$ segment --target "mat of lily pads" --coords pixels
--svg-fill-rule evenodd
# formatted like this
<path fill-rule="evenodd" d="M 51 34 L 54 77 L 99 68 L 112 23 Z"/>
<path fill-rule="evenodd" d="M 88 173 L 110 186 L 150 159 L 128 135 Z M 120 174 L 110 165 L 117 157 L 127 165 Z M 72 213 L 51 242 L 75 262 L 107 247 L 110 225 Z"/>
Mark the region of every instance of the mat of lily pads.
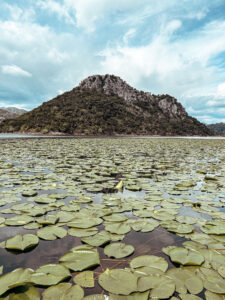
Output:
<path fill-rule="evenodd" d="M 92 138 L 38 139 L 29 140 L 17 139 L 2 140 L 0 146 L 0 299 L 13 300 L 87 299 L 104 300 L 150 299 L 195 300 L 199 299 L 216 300 L 225 299 L 225 140 L 134 138 Z"/>

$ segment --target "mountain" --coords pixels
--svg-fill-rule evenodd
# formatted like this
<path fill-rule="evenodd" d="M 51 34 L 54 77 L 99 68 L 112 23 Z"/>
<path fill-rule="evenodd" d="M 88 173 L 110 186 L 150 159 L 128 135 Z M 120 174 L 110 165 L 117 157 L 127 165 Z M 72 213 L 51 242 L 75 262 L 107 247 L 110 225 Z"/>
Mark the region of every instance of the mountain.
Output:
<path fill-rule="evenodd" d="M 13 119 L 25 113 L 26 112 L 27 112 L 26 110 L 15 108 L 17 107 L 1 107 L 0 110 L 0 122 L 4 121 L 2 120 Z"/>
<path fill-rule="evenodd" d="M 221 123 L 223 122 L 220 123 L 210 124 L 209 123 L 208 128 L 214 132 L 218 135 L 225 135 L 225 123 Z"/>
<path fill-rule="evenodd" d="M 113 75 L 95 75 L 87 78 L 81 82 L 79 86 L 43 104 L 35 109 L 26 113 L 14 120 L 5 120 L 0 126 L 0 132 L 29 132 L 79 134 L 91 135 L 122 134 L 147 135 L 212 135 L 213 133 L 203 124 L 196 119 L 189 116 L 183 107 L 175 98 L 168 95 L 154 95 L 150 93 L 136 90 L 130 86 L 120 78 Z"/>

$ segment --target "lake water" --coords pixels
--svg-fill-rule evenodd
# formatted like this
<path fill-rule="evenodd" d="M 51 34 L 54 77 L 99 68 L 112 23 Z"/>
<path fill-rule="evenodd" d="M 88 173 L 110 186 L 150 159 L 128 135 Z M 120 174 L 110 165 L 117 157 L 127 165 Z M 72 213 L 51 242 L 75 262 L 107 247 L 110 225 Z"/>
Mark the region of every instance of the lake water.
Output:
<path fill-rule="evenodd" d="M 224 223 L 225 184 L 225 143 L 224 138 L 161 137 L 111 138 L 68 138 L 54 137 L 49 139 L 43 136 L 13 135 L 3 135 L 0 145 L 0 217 L 8 219 L 16 215 L 32 215 L 34 209 L 44 209 L 43 215 L 56 215 L 59 211 L 69 212 L 77 218 L 77 211 L 85 215 L 84 223 L 91 215 L 100 214 L 102 219 L 110 213 L 120 215 L 143 222 L 147 219 L 156 221 L 160 224 L 154 230 L 147 232 L 132 229 L 126 233 L 122 242 L 132 246 L 136 249 L 132 255 L 119 259 L 114 259 L 104 254 L 104 245 L 97 247 L 100 257 L 100 265 L 93 268 L 95 279 L 95 288 L 84 288 L 85 294 L 105 293 L 98 283 L 98 275 L 108 269 L 127 268 L 132 258 L 142 255 L 154 255 L 164 258 L 168 263 L 168 268 L 178 268 L 163 251 L 163 247 L 174 246 L 182 246 L 183 241 L 201 239 L 198 235 L 205 222 L 216 220 L 215 226 Z M 35 269 L 46 264 L 59 264 L 59 258 L 72 248 L 83 243 L 80 237 L 70 235 L 67 222 L 56 223 L 67 230 L 68 234 L 63 238 L 50 241 L 41 239 L 36 247 L 24 252 L 17 252 L 0 248 L 0 265 L 4 266 L 3 274 L 13 271 L 17 268 L 31 268 Z M 178 216 L 194 218 L 191 227 L 195 234 L 176 234 L 173 228 L 167 229 L 171 218 L 175 221 Z M 0 234 L 0 243 L 18 234 L 24 234 L 31 233 L 37 235 L 38 229 L 26 229 L 22 226 L 5 226 L 1 223 Z M 207 245 L 223 249 L 222 245 L 207 233 Z M 107 220 L 100 225 L 95 226 L 98 231 L 104 230 L 108 224 Z M 121 179 L 123 183 L 123 190 L 117 191 L 115 187 Z M 24 196 L 23 191 L 34 191 L 37 195 Z M 33 223 L 37 224 L 40 217 L 37 213 L 33 218 Z M 45 202 L 41 203 L 39 197 L 46 195 Z M 72 278 L 79 272 L 71 272 Z M 198 297 L 205 299 L 202 292 Z M 40 293 L 45 289 L 39 286 Z M 177 226 L 184 223 L 175 222 Z M 90 201 L 84 197 L 90 197 Z M 225 254 L 221 249 L 221 255 Z"/>

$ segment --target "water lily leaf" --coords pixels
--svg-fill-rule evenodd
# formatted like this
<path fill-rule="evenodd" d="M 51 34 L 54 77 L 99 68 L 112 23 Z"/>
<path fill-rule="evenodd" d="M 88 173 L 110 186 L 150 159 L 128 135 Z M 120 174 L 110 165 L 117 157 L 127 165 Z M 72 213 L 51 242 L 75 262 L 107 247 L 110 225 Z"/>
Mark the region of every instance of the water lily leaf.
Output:
<path fill-rule="evenodd" d="M 90 288 L 94 287 L 94 275 L 93 271 L 84 271 L 79 274 L 75 276 L 74 275 L 73 281 L 78 285 L 84 287 Z"/>
<path fill-rule="evenodd" d="M 144 232 L 148 232 L 152 231 L 157 227 L 159 226 L 159 222 L 153 219 L 147 219 L 141 218 L 137 220 L 136 219 L 129 222 L 129 224 L 133 230 L 138 231 Z"/>
<path fill-rule="evenodd" d="M 34 223 L 30 223 L 22 227 L 24 227 L 24 228 L 29 230 L 38 229 L 42 226 L 41 225 L 37 223 L 33 222 Z"/>
<path fill-rule="evenodd" d="M 84 297 L 83 300 L 106 300 L 106 296 L 101 294 L 92 294 L 94 295 L 89 295 Z"/>
<path fill-rule="evenodd" d="M 39 218 L 36 219 L 36 222 L 43 225 L 53 225 L 57 223 L 59 219 L 59 217 L 55 215 L 47 215 L 47 216 Z"/>
<path fill-rule="evenodd" d="M 54 240 L 58 238 L 62 238 L 66 236 L 67 234 L 67 230 L 61 227 L 56 226 L 52 225 L 53 226 L 49 226 L 39 229 L 37 232 L 38 237 L 45 240 Z"/>
<path fill-rule="evenodd" d="M 220 266 L 217 270 L 220 275 L 224 278 L 225 278 L 225 266 Z"/>
<path fill-rule="evenodd" d="M 22 196 L 27 197 L 32 197 L 37 195 L 39 193 L 37 191 L 33 190 L 25 190 L 22 192 Z"/>
<path fill-rule="evenodd" d="M 71 283 L 59 283 L 59 284 L 52 286 L 46 289 L 42 294 L 43 300 L 49 300 L 56 299 L 60 299 L 61 297 L 72 285 Z"/>
<path fill-rule="evenodd" d="M 122 234 L 128 233 L 131 229 L 129 225 L 122 223 L 116 223 L 112 224 L 109 224 L 105 226 L 105 230 L 111 233 Z"/>
<path fill-rule="evenodd" d="M 15 287 L 25 285 L 31 281 L 31 276 L 34 271 L 31 269 L 26 269 L 18 268 L 20 269 L 15 269 L 15 270 L 9 273 L 5 274 L 0 277 L 0 295 L 4 294 L 7 291 Z"/>
<path fill-rule="evenodd" d="M 128 219 L 127 216 L 120 214 L 110 214 L 112 215 L 104 216 L 103 219 L 110 222 L 122 222 L 127 220 Z"/>
<path fill-rule="evenodd" d="M 200 300 L 203 299 L 195 295 L 187 294 L 180 294 L 179 297 L 183 300 Z"/>
<path fill-rule="evenodd" d="M 154 298 L 165 299 L 166 299 L 173 295 L 175 290 L 175 284 L 172 279 L 165 277 L 167 276 L 163 276 L 160 282 L 154 286 L 150 293 L 150 297 Z"/>
<path fill-rule="evenodd" d="M 6 249 L 17 250 L 23 251 L 37 245 L 39 243 L 39 239 L 36 235 L 30 234 L 26 234 L 22 236 L 23 235 L 19 234 L 5 241 L 5 247 Z"/>
<path fill-rule="evenodd" d="M 186 278 L 185 285 L 190 293 L 193 294 L 199 294 L 203 289 L 203 283 L 201 279 L 197 276 L 193 275 L 193 276 L 187 279 Z"/>
<path fill-rule="evenodd" d="M 100 261 L 98 251 L 91 246 L 87 245 L 81 245 L 72 249 L 67 253 L 60 258 L 60 263 L 72 270 L 75 271 L 81 271 L 86 269 L 100 264 Z"/>
<path fill-rule="evenodd" d="M 109 300 L 148 300 L 149 295 L 149 291 L 147 291 L 145 292 L 141 293 L 139 292 L 129 294 L 131 295 L 125 296 L 118 295 L 112 294 L 110 292 L 109 296 Z M 103 300 L 105 299 L 100 299 Z"/>
<path fill-rule="evenodd" d="M 197 220 L 197 219 L 190 216 L 179 215 L 181 216 L 177 216 L 176 219 L 178 222 L 182 223 L 191 224 L 195 224 Z"/>
<path fill-rule="evenodd" d="M 211 292 L 221 294 L 225 294 L 225 282 L 223 278 L 221 278 L 214 276 L 209 276 L 203 280 L 203 284 L 205 288 Z"/>
<path fill-rule="evenodd" d="M 12 293 L 7 297 L 3 299 L 7 300 L 40 300 L 40 294 L 38 290 L 35 287 L 31 286 L 25 292 L 21 293 Z"/>
<path fill-rule="evenodd" d="M 85 229 L 79 228 L 71 228 L 68 230 L 68 234 L 72 236 L 81 237 L 87 237 L 95 235 L 98 233 L 98 229 L 96 227 L 92 227 L 90 228 Z"/>
<path fill-rule="evenodd" d="M 83 242 L 92 246 L 101 246 L 109 242 L 110 240 L 110 236 L 107 231 L 102 231 L 93 236 L 87 237 L 82 238 L 82 242 Z"/>
<path fill-rule="evenodd" d="M 26 215 L 18 215 L 20 216 L 16 216 L 6 219 L 5 221 L 5 225 L 12 226 L 22 226 L 29 223 L 33 222 L 35 220 L 31 217 Z"/>
<path fill-rule="evenodd" d="M 167 221 L 166 223 L 162 222 L 161 225 L 162 226 L 168 229 L 168 231 L 182 234 L 187 233 L 191 233 L 194 229 L 194 227 L 192 225 L 188 224 L 180 224 L 179 222 L 173 221 Z"/>
<path fill-rule="evenodd" d="M 83 289 L 79 286 L 77 285 L 73 286 L 69 283 L 60 283 L 60 284 L 53 286 L 50 287 L 45 290 L 42 295 L 43 296 L 43 300 L 50 300 L 54 299 L 65 300 L 69 300 L 73 299 L 76 300 L 80 300 L 83 298 L 84 294 L 84 293 Z"/>
<path fill-rule="evenodd" d="M 137 291 L 137 277 L 129 271 L 120 269 L 115 269 L 111 270 L 107 269 L 104 273 L 100 274 L 98 280 L 99 285 L 104 289 L 109 292 L 117 295 L 119 294 L 124 295 L 128 295 L 132 293 L 133 292 Z"/>
<path fill-rule="evenodd" d="M 206 300 L 223 300 L 225 299 L 224 295 L 221 295 L 210 292 L 211 291 L 206 291 L 205 294 Z"/>
<path fill-rule="evenodd" d="M 33 282 L 35 284 L 45 286 L 55 285 L 62 281 L 71 276 L 69 271 L 65 266 L 57 264 L 46 264 L 48 265 L 44 265 L 37 269 L 31 276 L 31 282 Z"/>
<path fill-rule="evenodd" d="M 190 250 L 180 247 L 174 247 L 174 248 L 170 250 L 168 255 L 169 255 L 172 261 L 183 265 L 201 265 L 204 261 L 205 260 L 203 256 L 200 252 L 194 250 Z"/>
<path fill-rule="evenodd" d="M 84 296 L 84 292 L 82 288 L 78 285 L 75 285 L 73 286 L 64 293 L 60 298 L 60 300 L 72 300 L 70 299 L 77 300 L 82 300 Z"/>
<path fill-rule="evenodd" d="M 117 258 L 122 258 L 126 257 L 130 255 L 134 252 L 134 247 L 131 245 L 127 245 L 123 243 L 115 243 L 108 245 L 104 248 L 104 252 L 107 256 Z"/>
<path fill-rule="evenodd" d="M 162 270 L 164 273 L 168 268 L 168 264 L 166 260 L 164 258 L 152 255 L 142 255 L 144 256 L 139 256 L 131 260 L 130 264 L 131 268 L 137 268 L 146 266 L 149 267 L 153 267 Z"/>
<path fill-rule="evenodd" d="M 81 228 L 90 228 L 97 225 L 99 225 L 104 221 L 100 218 L 96 218 L 88 216 L 83 217 L 82 219 L 82 217 L 74 219 L 73 219 L 69 222 L 67 224 L 68 227 Z"/>

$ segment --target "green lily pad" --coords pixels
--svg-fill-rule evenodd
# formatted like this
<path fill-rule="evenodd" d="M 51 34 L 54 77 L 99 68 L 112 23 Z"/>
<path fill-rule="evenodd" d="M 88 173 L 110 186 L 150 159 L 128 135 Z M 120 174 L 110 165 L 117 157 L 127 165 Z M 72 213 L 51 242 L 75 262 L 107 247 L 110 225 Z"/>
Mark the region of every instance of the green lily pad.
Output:
<path fill-rule="evenodd" d="M 39 239 L 36 235 L 30 234 L 26 234 L 22 236 L 23 235 L 19 234 L 5 241 L 5 248 L 7 249 L 24 251 L 35 246 L 39 243 Z"/>
<path fill-rule="evenodd" d="M 104 221 L 100 218 L 96 218 L 88 216 L 85 216 L 87 217 L 73 219 L 69 222 L 67 224 L 68 227 L 79 228 L 84 228 L 82 229 L 89 228 L 90 228 L 97 225 L 99 225 Z"/>
<path fill-rule="evenodd" d="M 205 294 L 206 300 L 224 300 L 224 298 L 225 300 L 224 295 L 221 295 L 213 293 L 209 291 L 205 291 Z"/>
<path fill-rule="evenodd" d="M 60 258 L 59 262 L 68 268 L 74 271 L 82 271 L 88 268 L 99 265 L 100 261 L 98 251 L 91 246 L 87 245 L 81 245 L 72 249 L 67 253 Z"/>
<path fill-rule="evenodd" d="M 122 223 L 111 223 L 113 224 L 109 224 L 105 226 L 105 230 L 111 233 L 122 234 L 128 233 L 131 229 L 129 225 Z"/>
<path fill-rule="evenodd" d="M 111 214 L 113 215 L 104 216 L 103 219 L 110 222 L 122 222 L 127 220 L 128 219 L 127 216 L 119 214 Z"/>
<path fill-rule="evenodd" d="M 57 264 L 46 264 L 48 265 L 44 265 L 37 269 L 31 276 L 31 282 L 33 282 L 35 284 L 45 286 L 55 285 L 71 276 L 69 271 L 65 266 Z"/>
<path fill-rule="evenodd" d="M 5 274 L 0 277 L 0 295 L 4 294 L 7 291 L 15 287 L 17 287 L 25 285 L 31 282 L 31 278 L 32 274 L 34 271 L 31 269 L 26 269 L 18 268 L 20 269 L 15 269 L 15 270 L 9 273 Z"/>
<path fill-rule="evenodd" d="M 24 292 L 20 293 L 12 293 L 7 297 L 3 299 L 7 300 L 40 300 L 40 294 L 38 290 L 35 287 L 31 286 Z"/>
<path fill-rule="evenodd" d="M 141 292 L 131 293 L 130 295 L 126 296 L 117 295 L 113 294 L 110 293 L 109 296 L 109 300 L 127 300 L 125 299 L 130 300 L 148 300 L 149 296 L 149 291 L 145 291 L 147 292 L 139 293 Z M 98 299 L 101 300 L 105 300 L 103 299 Z"/>
<path fill-rule="evenodd" d="M 20 216 L 16 216 L 6 219 L 5 221 L 5 225 L 12 226 L 22 226 L 29 223 L 33 222 L 35 220 L 31 217 L 26 215 L 18 215 Z"/>
<path fill-rule="evenodd" d="M 97 234 L 98 233 L 98 229 L 96 227 L 92 227 L 90 228 L 85 229 L 77 228 L 71 228 L 68 230 L 68 234 L 72 236 L 81 237 L 89 237 Z"/>
<path fill-rule="evenodd" d="M 53 226 L 49 226 L 39 229 L 37 232 L 38 237 L 45 240 L 54 240 L 58 238 L 62 238 L 66 236 L 67 234 L 67 230 L 61 227 L 56 226 L 52 225 Z"/>
<path fill-rule="evenodd" d="M 108 232 L 104 231 L 100 231 L 100 232 L 93 236 L 87 237 L 82 238 L 82 242 L 83 242 L 92 246 L 101 246 L 109 242 L 110 242 L 110 236 Z"/>
<path fill-rule="evenodd" d="M 187 279 L 186 278 L 185 285 L 190 293 L 193 294 L 199 294 L 203 289 L 203 283 L 201 279 L 197 276 L 193 275 L 193 276 Z"/>
<path fill-rule="evenodd" d="M 107 291 L 114 294 L 128 295 L 132 293 L 133 292 L 137 291 L 137 278 L 135 275 L 128 271 L 120 269 L 115 269 L 111 270 L 107 269 L 105 272 L 99 275 L 98 282 L 101 287 Z"/>
<path fill-rule="evenodd" d="M 73 281 L 78 285 L 83 287 L 90 288 L 94 287 L 94 275 L 93 271 L 84 271 L 79 274 L 75 276 L 74 275 Z"/>
<path fill-rule="evenodd" d="M 168 268 L 168 264 L 166 260 L 164 258 L 152 255 L 142 255 L 144 256 L 139 256 L 131 260 L 130 264 L 131 268 L 137 269 L 136 268 L 147 266 L 145 267 L 153 267 L 162 270 L 164 273 Z"/>
<path fill-rule="evenodd" d="M 60 283 L 60 284 L 53 286 L 50 287 L 45 290 L 42 295 L 43 296 L 43 300 L 50 300 L 54 299 L 65 300 L 71 300 L 69 299 L 79 300 L 83 299 L 84 293 L 83 289 L 79 286 L 77 285 L 73 286 L 69 283 Z"/>
<path fill-rule="evenodd" d="M 158 299 L 156 298 L 162 299 L 166 299 L 170 297 L 174 294 L 175 288 L 175 284 L 172 279 L 165 277 L 167 276 L 162 276 L 162 278 L 160 282 L 154 286 L 150 293 L 150 297 L 154 299 L 154 298 Z"/>
<path fill-rule="evenodd" d="M 126 257 L 130 255 L 134 252 L 134 247 L 131 245 L 127 245 L 123 243 L 113 243 L 108 245 L 104 248 L 104 252 L 107 256 L 117 258 L 122 258 Z"/>
<path fill-rule="evenodd" d="M 195 295 L 187 294 L 181 294 L 178 296 L 182 299 L 180 300 L 201 300 L 203 299 Z"/>
<path fill-rule="evenodd" d="M 190 250 L 180 247 L 173 247 L 169 252 L 168 254 L 173 262 L 175 262 L 184 265 L 201 265 L 204 261 L 205 260 L 203 256 L 200 252 L 194 250 Z"/>

